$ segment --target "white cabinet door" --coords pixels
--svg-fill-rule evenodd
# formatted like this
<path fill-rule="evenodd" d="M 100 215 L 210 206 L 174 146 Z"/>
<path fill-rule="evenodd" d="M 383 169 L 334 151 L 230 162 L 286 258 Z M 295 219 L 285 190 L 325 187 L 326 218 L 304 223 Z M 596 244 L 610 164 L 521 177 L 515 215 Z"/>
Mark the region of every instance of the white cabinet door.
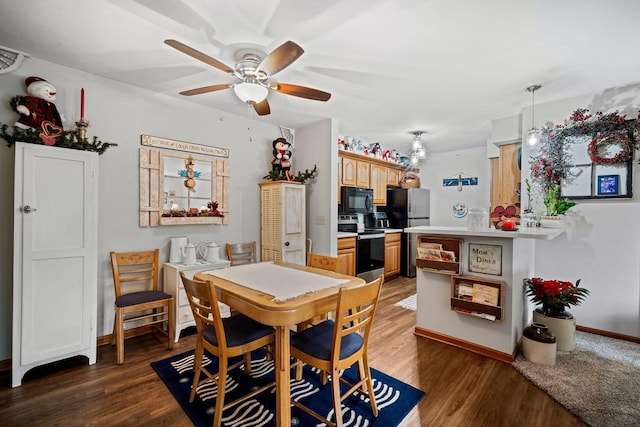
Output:
<path fill-rule="evenodd" d="M 284 184 L 282 188 L 282 201 L 281 208 L 282 226 L 281 230 L 282 234 L 281 239 L 283 243 L 281 248 L 283 261 L 304 265 L 306 258 L 305 224 L 306 219 L 305 214 L 305 193 L 306 187 L 303 185 Z"/>
<path fill-rule="evenodd" d="M 12 383 L 14 387 L 20 385 L 24 372 L 36 366 L 76 355 L 86 355 L 91 365 L 96 359 L 97 272 L 97 208 L 98 200 L 97 153 L 31 144 L 17 143 L 15 149 L 14 226 L 14 261 Z"/>

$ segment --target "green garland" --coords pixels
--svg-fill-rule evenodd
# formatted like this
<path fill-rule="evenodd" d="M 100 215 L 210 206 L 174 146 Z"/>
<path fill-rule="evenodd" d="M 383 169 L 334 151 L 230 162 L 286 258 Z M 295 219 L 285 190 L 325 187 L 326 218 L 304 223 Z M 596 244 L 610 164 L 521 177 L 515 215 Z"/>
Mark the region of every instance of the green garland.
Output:
<path fill-rule="evenodd" d="M 59 147 L 80 150 L 96 152 L 100 154 L 104 153 L 109 146 L 118 146 L 114 143 L 102 143 L 95 135 L 92 141 L 85 139 L 80 139 L 77 129 L 69 131 L 63 131 L 61 135 L 57 137 L 54 146 Z M 44 145 L 43 141 L 40 138 L 40 130 L 32 128 L 24 129 L 19 127 L 2 124 L 0 127 L 0 138 L 4 139 L 10 147 L 17 142 L 23 142 Z"/>
<path fill-rule="evenodd" d="M 305 184 L 309 180 L 314 178 L 317 174 L 317 165 L 314 165 L 314 167 L 310 172 L 307 168 L 304 172 L 298 172 L 296 176 L 291 174 L 287 177 L 286 173 L 279 170 L 272 170 L 266 175 L 262 178 L 274 181 L 286 181 L 291 180 L 291 177 L 293 177 L 293 181 L 298 182 Z"/>

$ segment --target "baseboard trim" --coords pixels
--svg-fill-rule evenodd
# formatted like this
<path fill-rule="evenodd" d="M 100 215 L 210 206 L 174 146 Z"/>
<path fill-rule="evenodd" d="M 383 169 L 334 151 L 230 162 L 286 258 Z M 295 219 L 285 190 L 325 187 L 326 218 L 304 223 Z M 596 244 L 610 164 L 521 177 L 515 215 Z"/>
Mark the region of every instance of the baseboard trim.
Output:
<path fill-rule="evenodd" d="M 518 348 L 516 347 L 513 354 L 506 353 L 457 338 L 416 326 L 414 332 L 415 335 L 454 346 L 466 350 L 503 362 L 511 364 L 515 359 Z"/>
<path fill-rule="evenodd" d="M 577 325 L 576 329 L 580 331 L 594 334 L 617 339 L 636 343 L 640 344 L 640 337 L 636 337 L 598 329 Z"/>

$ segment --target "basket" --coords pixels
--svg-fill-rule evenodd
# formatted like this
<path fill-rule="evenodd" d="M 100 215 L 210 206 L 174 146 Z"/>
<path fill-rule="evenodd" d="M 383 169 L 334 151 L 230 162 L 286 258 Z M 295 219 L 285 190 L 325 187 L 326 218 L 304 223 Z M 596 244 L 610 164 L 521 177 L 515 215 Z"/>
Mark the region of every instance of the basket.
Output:
<path fill-rule="evenodd" d="M 408 172 L 401 180 L 399 184 L 401 188 L 419 188 L 420 186 L 420 179 L 419 177 L 416 173 L 412 172 Z"/>

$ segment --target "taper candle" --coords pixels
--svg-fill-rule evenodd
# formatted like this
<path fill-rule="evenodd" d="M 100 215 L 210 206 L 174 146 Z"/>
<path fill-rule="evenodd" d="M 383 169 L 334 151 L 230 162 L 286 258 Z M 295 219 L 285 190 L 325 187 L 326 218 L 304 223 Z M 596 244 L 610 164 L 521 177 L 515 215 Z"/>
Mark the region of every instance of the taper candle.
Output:
<path fill-rule="evenodd" d="M 81 91 L 81 105 L 80 120 L 83 121 L 84 121 L 84 111 L 85 93 L 84 88 L 82 88 Z"/>

